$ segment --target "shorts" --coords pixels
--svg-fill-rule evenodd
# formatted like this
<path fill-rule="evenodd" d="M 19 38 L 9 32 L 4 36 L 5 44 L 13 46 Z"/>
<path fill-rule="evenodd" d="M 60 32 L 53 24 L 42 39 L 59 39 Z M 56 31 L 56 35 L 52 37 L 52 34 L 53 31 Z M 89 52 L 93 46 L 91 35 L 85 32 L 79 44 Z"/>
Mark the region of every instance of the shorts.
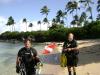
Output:
<path fill-rule="evenodd" d="M 28 69 L 27 67 L 26 71 L 26 75 L 36 75 L 36 69 Z"/>
<path fill-rule="evenodd" d="M 78 55 L 74 55 L 70 54 L 72 55 L 68 54 L 66 55 L 67 59 L 67 64 L 66 65 L 71 67 L 75 67 L 73 66 L 77 67 L 78 61 Z"/>

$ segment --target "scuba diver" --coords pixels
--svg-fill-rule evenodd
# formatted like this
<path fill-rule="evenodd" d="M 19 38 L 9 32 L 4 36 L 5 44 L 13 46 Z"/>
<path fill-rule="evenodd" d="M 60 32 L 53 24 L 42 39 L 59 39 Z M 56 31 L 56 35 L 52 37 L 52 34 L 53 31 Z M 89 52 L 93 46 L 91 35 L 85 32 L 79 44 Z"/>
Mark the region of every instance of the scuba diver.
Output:
<path fill-rule="evenodd" d="M 74 34 L 73 33 L 69 33 L 67 40 L 65 41 L 63 45 L 63 49 L 62 53 L 65 53 L 66 59 L 67 57 L 67 62 L 66 67 L 67 65 L 69 75 L 72 75 L 71 71 L 72 73 L 71 68 L 73 68 L 73 75 L 76 75 L 76 69 L 78 61 L 78 57 L 79 51 L 77 47 L 78 47 L 77 42 L 74 38 Z"/>
<path fill-rule="evenodd" d="M 31 40 L 29 39 L 25 39 L 24 42 L 24 47 L 20 49 L 17 55 L 16 64 L 16 72 L 21 74 L 22 75 L 36 75 L 36 70 L 35 65 L 36 67 L 37 63 L 40 63 L 40 61 L 38 57 L 37 56 L 37 51 L 33 48 L 32 48 L 31 44 Z"/>

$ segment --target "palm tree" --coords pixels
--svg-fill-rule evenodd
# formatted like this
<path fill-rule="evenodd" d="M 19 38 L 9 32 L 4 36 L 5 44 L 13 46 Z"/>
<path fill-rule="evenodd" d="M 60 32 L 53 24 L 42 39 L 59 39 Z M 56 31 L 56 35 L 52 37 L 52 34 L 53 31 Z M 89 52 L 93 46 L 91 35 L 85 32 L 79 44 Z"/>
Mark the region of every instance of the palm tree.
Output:
<path fill-rule="evenodd" d="M 64 20 L 61 20 L 60 23 L 61 25 L 65 25 L 65 24 Z"/>
<path fill-rule="evenodd" d="M 90 5 L 95 3 L 91 1 L 93 0 L 80 0 L 79 2 L 84 4 L 85 7 L 87 12 L 89 11 L 90 13 L 89 20 L 90 18 L 93 23 L 93 18 L 92 11 L 92 7 Z"/>
<path fill-rule="evenodd" d="M 43 20 L 44 24 L 47 24 L 47 30 L 49 27 L 49 22 L 47 18 L 44 18 Z"/>
<path fill-rule="evenodd" d="M 60 23 L 60 21 L 61 21 L 59 16 L 56 16 L 55 21 L 56 19 L 56 23 Z"/>
<path fill-rule="evenodd" d="M 97 9 L 98 15 L 97 16 L 97 20 L 100 20 L 100 0 L 98 0 L 97 2 L 98 6 L 97 4 Z"/>
<path fill-rule="evenodd" d="M 61 23 L 62 19 L 64 22 L 64 19 L 66 19 L 65 15 L 66 17 L 66 12 L 64 12 L 61 10 L 60 9 L 57 13 L 56 18 L 58 23 Z"/>
<path fill-rule="evenodd" d="M 78 17 L 77 10 L 81 8 L 78 6 L 78 2 L 74 1 L 69 1 L 66 5 L 65 9 L 67 14 L 68 12 L 73 15 L 72 16 L 74 19 L 74 13 L 73 13 L 76 9 L 76 14 Z M 74 21 L 74 20 L 73 19 L 73 21 Z"/>
<path fill-rule="evenodd" d="M 48 13 L 50 12 L 50 8 L 49 10 L 47 6 L 43 6 L 43 8 L 42 8 L 40 13 L 41 13 L 46 16 L 47 19 Z"/>
<path fill-rule="evenodd" d="M 100 14 L 98 14 L 96 19 L 99 20 L 100 20 Z"/>
<path fill-rule="evenodd" d="M 52 24 L 56 24 L 57 23 L 55 18 L 52 19 Z"/>
<path fill-rule="evenodd" d="M 79 16 L 75 15 L 73 18 L 72 23 L 71 21 L 71 25 L 75 26 L 76 24 L 78 27 L 79 23 Z"/>
<path fill-rule="evenodd" d="M 57 22 L 55 18 L 53 18 L 52 21 L 52 26 L 48 29 L 52 29 L 54 27 L 55 29 L 56 26 L 54 25 L 57 25 Z"/>
<path fill-rule="evenodd" d="M 98 4 L 97 7 L 97 11 L 100 12 L 100 0 L 98 0 L 97 3 Z"/>
<path fill-rule="evenodd" d="M 86 20 L 87 16 L 85 12 L 82 12 L 82 13 L 80 17 L 76 15 L 74 17 L 73 21 L 70 23 L 73 25 L 81 26 L 83 26 L 81 25 L 86 23 Z"/>
<path fill-rule="evenodd" d="M 77 15 L 74 16 L 75 21 L 79 21 L 79 16 Z"/>
<path fill-rule="evenodd" d="M 66 15 L 65 12 L 61 11 L 63 10 L 58 10 L 57 15 L 59 17 L 63 19 L 65 16 Z"/>
<path fill-rule="evenodd" d="M 27 19 L 25 18 L 23 18 L 23 23 L 25 23 L 26 27 L 26 32 L 27 30 Z"/>
<path fill-rule="evenodd" d="M 41 30 L 41 21 L 38 21 L 37 24 L 40 25 L 40 32 Z"/>
<path fill-rule="evenodd" d="M 72 20 L 71 23 L 72 26 L 73 24 L 73 28 L 76 24 L 76 21 L 74 20 Z"/>
<path fill-rule="evenodd" d="M 80 26 L 81 24 L 81 27 L 83 22 L 85 26 L 87 16 L 85 12 L 82 12 L 80 17 L 79 20 Z"/>
<path fill-rule="evenodd" d="M 47 6 L 43 6 L 40 13 L 41 13 L 46 16 L 45 17 L 43 20 L 44 24 L 47 23 L 48 25 L 47 29 L 49 26 L 48 18 L 47 18 L 49 11 L 50 13 L 50 8 L 49 10 Z"/>
<path fill-rule="evenodd" d="M 8 19 L 8 21 L 6 25 L 8 26 L 12 26 L 12 30 L 10 31 L 13 31 L 14 24 L 15 24 L 14 20 L 12 16 L 11 15 Z"/>
<path fill-rule="evenodd" d="M 49 23 L 47 18 L 44 18 L 43 20 L 44 24 Z"/>
<path fill-rule="evenodd" d="M 33 24 L 31 23 L 30 22 L 29 27 L 31 27 L 31 32 L 32 30 Z"/>
<path fill-rule="evenodd" d="M 81 9 L 78 7 L 78 2 L 74 1 L 69 1 L 66 5 L 65 9 L 67 12 L 68 14 L 68 12 L 73 13 L 74 11 L 75 9 L 76 11 L 76 15 L 77 13 L 77 9 Z M 72 15 L 73 15 L 73 14 L 72 13 Z"/>

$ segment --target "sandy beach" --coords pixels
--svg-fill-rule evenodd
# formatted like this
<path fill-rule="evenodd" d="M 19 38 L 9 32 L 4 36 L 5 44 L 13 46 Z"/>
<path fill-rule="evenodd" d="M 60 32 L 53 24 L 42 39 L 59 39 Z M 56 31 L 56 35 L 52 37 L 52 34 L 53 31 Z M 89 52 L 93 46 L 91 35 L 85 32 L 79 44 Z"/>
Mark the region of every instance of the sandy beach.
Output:
<path fill-rule="evenodd" d="M 79 42 L 78 40 L 80 53 L 79 56 L 79 61 L 77 69 L 77 75 L 100 75 L 100 70 L 99 72 L 100 64 L 100 40 L 80 40 Z M 53 54 L 45 56 L 47 60 L 46 59 L 45 62 L 47 61 L 47 63 L 44 64 L 43 68 L 42 69 L 42 73 L 40 74 L 49 75 L 68 75 L 67 68 L 64 68 L 60 67 L 59 63 L 58 59 L 59 61 L 59 55 L 61 54 L 57 53 L 59 54 L 55 53 L 57 54 Z"/>
<path fill-rule="evenodd" d="M 100 75 L 100 70 L 99 72 L 100 64 L 100 39 L 95 39 L 97 40 L 80 40 L 78 41 L 80 53 L 79 54 L 79 61 L 77 69 L 77 75 Z M 59 62 L 59 58 L 60 54 L 59 51 L 57 51 L 53 53 L 48 55 L 44 55 L 40 53 L 39 54 L 41 58 L 41 61 L 42 59 L 44 65 L 43 66 L 41 70 L 42 70 L 41 73 L 41 75 L 68 75 L 67 68 L 64 68 L 60 67 Z M 19 74 L 16 74 L 15 69 L 15 64 L 13 63 L 12 62 L 16 61 L 14 59 L 11 63 L 11 64 L 7 65 L 6 65 L 5 64 L 5 63 L 2 65 L 0 66 L 0 75 L 17 75 Z M 7 67 L 4 68 L 6 69 L 4 69 L 3 66 L 4 65 L 7 66 Z M 5 70 L 3 70 L 2 69 L 3 67 L 3 69 Z"/>

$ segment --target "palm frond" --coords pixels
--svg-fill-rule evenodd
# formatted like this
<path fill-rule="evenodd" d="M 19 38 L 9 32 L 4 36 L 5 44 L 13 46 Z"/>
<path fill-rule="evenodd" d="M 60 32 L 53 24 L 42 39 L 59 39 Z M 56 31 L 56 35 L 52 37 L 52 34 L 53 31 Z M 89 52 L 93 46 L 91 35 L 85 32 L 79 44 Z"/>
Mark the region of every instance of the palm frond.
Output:
<path fill-rule="evenodd" d="M 70 15 L 74 10 L 73 8 L 70 12 Z"/>
<path fill-rule="evenodd" d="M 97 3 L 100 4 L 100 0 L 98 0 Z"/>
<path fill-rule="evenodd" d="M 98 12 L 100 12 L 100 9 L 97 9 Z"/>
<path fill-rule="evenodd" d="M 89 19 L 93 19 L 92 16 L 89 16 Z"/>
<path fill-rule="evenodd" d="M 86 11 L 88 12 L 89 10 L 89 12 L 93 9 L 89 6 Z"/>

